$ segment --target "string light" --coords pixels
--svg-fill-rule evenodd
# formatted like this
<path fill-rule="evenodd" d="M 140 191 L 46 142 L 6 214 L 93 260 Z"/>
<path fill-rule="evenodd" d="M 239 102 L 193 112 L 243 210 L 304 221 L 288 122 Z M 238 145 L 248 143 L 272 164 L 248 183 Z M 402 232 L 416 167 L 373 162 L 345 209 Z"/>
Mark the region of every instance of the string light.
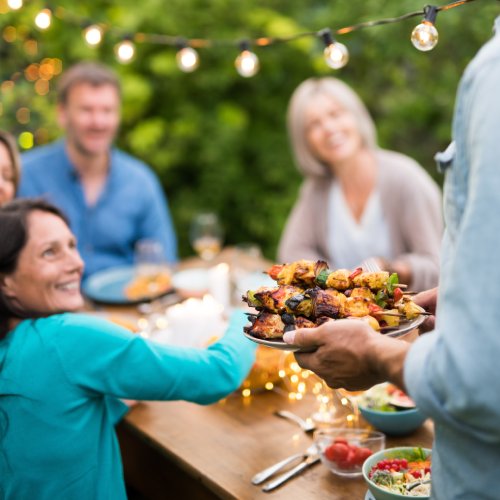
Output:
<path fill-rule="evenodd" d="M 240 42 L 240 48 L 241 52 L 237 57 L 235 61 L 235 66 L 239 74 L 243 77 L 248 78 L 254 76 L 259 70 L 260 66 L 258 58 L 255 53 L 254 53 L 249 50 L 250 46 L 248 41 Z"/>
<path fill-rule="evenodd" d="M 423 22 L 415 27 L 411 35 L 411 42 L 419 51 L 430 51 L 438 44 L 438 32 L 434 25 L 438 11 L 435 6 L 428 5 L 424 9 L 424 14 L 425 16 Z"/>
<path fill-rule="evenodd" d="M 343 35 L 367 28 L 400 22 L 419 16 L 424 16 L 424 21 L 413 30 L 411 39 L 416 48 L 423 51 L 431 50 L 438 42 L 438 34 L 434 24 L 438 12 L 445 11 L 476 1 L 477 0 L 456 0 L 439 7 L 427 6 L 421 11 L 409 12 L 397 17 L 368 21 L 339 28 L 332 31 L 328 29 L 301 33 L 289 36 L 275 37 L 260 37 L 240 43 L 241 51 L 236 59 L 235 64 L 239 74 L 245 77 L 255 76 L 259 69 L 259 59 L 249 48 L 253 45 L 261 47 L 290 42 L 307 37 L 322 37 L 325 44 L 324 54 L 326 62 L 331 68 L 339 69 L 347 63 L 349 56 L 346 46 L 333 39 L 333 35 Z M 61 5 L 53 12 L 48 8 L 42 9 L 35 18 L 35 23 L 38 28 L 44 30 L 50 26 L 52 14 L 59 19 L 78 26 L 87 25 L 88 27 L 84 34 L 86 42 L 92 45 L 97 45 L 100 31 L 100 42 L 105 30 L 123 39 L 115 47 L 117 57 L 120 62 L 129 63 L 135 55 L 135 47 L 132 41 L 132 36 L 120 32 L 120 30 L 106 24 L 92 25 L 95 29 L 91 30 L 89 20 L 69 11 Z M 234 46 L 235 42 L 230 40 L 217 40 L 197 38 L 185 40 L 185 46 L 178 49 L 177 62 L 182 71 L 193 71 L 198 67 L 199 61 L 195 48 L 209 48 L 215 46 Z M 134 42 L 178 46 L 179 36 L 149 33 L 134 33 L 133 38 Z M 17 10 L 23 6 L 23 0 L 4 0 L 0 0 L 0 13 L 6 13 L 8 8 Z M 38 49 L 37 40 L 29 39 L 24 42 L 25 51 L 32 57 L 36 56 Z M 13 41 L 17 34 L 3 31 L 2 35 L 7 42 Z M 40 88 L 39 91 L 45 92 L 46 88 Z"/>
<path fill-rule="evenodd" d="M 131 40 L 127 38 L 118 43 L 115 47 L 116 56 L 121 63 L 125 64 L 131 62 L 134 57 L 135 53 L 135 46 Z"/>
<path fill-rule="evenodd" d="M 7 0 L 7 4 L 9 8 L 13 10 L 17 10 L 21 8 L 23 5 L 23 0 Z"/>
<path fill-rule="evenodd" d="M 180 69 L 185 72 L 192 72 L 198 68 L 199 64 L 199 57 L 197 51 L 191 47 L 187 45 L 186 41 L 181 41 L 177 44 L 179 49 L 176 55 L 177 64 Z"/>
<path fill-rule="evenodd" d="M 349 55 L 347 47 L 343 44 L 335 41 L 333 37 L 329 28 L 325 28 L 325 29 L 319 32 L 319 34 L 323 40 L 324 44 L 325 44 L 324 55 L 325 60 L 328 66 L 334 69 L 339 69 L 345 66 L 349 59 Z"/>
<path fill-rule="evenodd" d="M 98 25 L 94 24 L 87 26 L 84 30 L 84 37 L 87 44 L 91 46 L 96 46 L 100 44 L 102 40 L 103 32 L 102 28 Z"/>
<path fill-rule="evenodd" d="M 38 28 L 44 30 L 50 27 L 52 19 L 52 13 L 50 9 L 46 8 L 44 9 L 43 9 L 36 15 L 35 19 L 35 23 Z"/>

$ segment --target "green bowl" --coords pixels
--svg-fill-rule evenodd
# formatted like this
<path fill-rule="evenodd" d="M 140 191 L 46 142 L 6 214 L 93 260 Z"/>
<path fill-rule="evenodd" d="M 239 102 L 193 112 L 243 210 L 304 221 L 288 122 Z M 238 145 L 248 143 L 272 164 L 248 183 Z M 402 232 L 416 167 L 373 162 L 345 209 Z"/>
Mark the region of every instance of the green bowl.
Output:
<path fill-rule="evenodd" d="M 389 458 L 400 458 L 397 452 L 405 452 L 413 450 L 418 447 L 410 447 L 397 447 L 385 449 L 373 454 L 364 461 L 362 468 L 362 474 L 364 479 L 367 484 L 370 491 L 375 500 L 393 500 L 413 498 L 417 498 L 421 500 L 428 500 L 431 496 L 422 496 L 410 497 L 410 496 L 392 492 L 381 488 L 369 479 L 368 475 L 372 467 L 381 460 Z M 421 448 L 427 457 L 432 453 L 431 449 L 425 448 Z"/>

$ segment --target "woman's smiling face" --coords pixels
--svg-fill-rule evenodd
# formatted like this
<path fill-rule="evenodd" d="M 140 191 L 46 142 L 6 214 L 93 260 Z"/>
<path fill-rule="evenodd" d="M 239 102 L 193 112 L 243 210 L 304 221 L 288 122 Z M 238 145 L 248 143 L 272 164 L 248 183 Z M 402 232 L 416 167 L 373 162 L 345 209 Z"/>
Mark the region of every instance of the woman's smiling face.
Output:
<path fill-rule="evenodd" d="M 83 263 L 76 246 L 76 239 L 64 221 L 59 217 L 53 214 L 39 210 L 35 210 L 28 215 L 28 239 L 20 254 L 16 270 L 3 278 L 3 291 L 16 307 L 28 312 L 42 315 L 63 312 L 75 311 L 83 307 L 83 299 L 80 290 L 81 279 L 83 271 Z"/>
<path fill-rule="evenodd" d="M 318 94 L 312 98 L 306 110 L 304 120 L 306 137 L 310 147 L 316 157 L 330 166 L 342 164 L 352 159 L 363 147 L 363 142 L 355 116 L 332 97 L 322 94 Z"/>

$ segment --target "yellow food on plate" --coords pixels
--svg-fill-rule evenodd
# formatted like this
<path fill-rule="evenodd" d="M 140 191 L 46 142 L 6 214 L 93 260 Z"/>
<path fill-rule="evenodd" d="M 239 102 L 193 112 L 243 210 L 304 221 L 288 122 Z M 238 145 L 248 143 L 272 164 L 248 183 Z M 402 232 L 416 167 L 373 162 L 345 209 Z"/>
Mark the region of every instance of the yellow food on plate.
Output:
<path fill-rule="evenodd" d="M 165 271 L 150 275 L 138 276 L 133 279 L 125 288 L 125 294 L 128 299 L 133 300 L 137 300 L 151 298 L 161 295 L 171 289 L 172 286 L 170 273 Z"/>

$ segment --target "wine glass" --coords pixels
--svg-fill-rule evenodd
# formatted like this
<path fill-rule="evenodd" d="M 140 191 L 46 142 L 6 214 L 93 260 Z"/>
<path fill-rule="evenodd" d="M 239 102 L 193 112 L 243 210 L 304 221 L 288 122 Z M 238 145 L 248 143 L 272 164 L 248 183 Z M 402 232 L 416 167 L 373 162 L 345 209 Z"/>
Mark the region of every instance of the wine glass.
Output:
<path fill-rule="evenodd" d="M 129 299 L 138 300 L 143 300 L 151 299 L 164 293 L 171 288 L 171 273 L 166 261 L 163 246 L 160 241 L 153 239 L 142 239 L 136 242 L 134 250 L 134 279 L 125 287 L 125 294 Z"/>
<path fill-rule="evenodd" d="M 223 231 L 219 220 L 216 214 L 211 212 L 204 212 L 196 215 L 192 221 L 190 229 L 190 241 L 194 249 L 203 261 L 209 262 L 214 259 L 221 249 L 223 238 Z"/>
<path fill-rule="evenodd" d="M 350 391 L 340 388 L 336 390 L 341 398 L 341 403 L 345 406 L 348 402 L 352 409 L 353 413 L 352 415 L 348 415 L 348 419 L 353 427 L 360 427 L 360 415 L 358 401 L 358 396 L 362 394 L 365 391 Z"/>
<path fill-rule="evenodd" d="M 322 379 L 312 372 L 301 368 L 295 360 L 293 353 L 287 352 L 282 359 L 282 367 L 280 370 L 280 377 L 282 377 L 288 392 L 289 399 L 300 400 L 307 396 L 314 398 L 315 402 L 312 412 L 306 419 L 307 422 L 316 424 L 318 426 L 342 426 L 345 419 L 346 409 L 340 403 L 340 399 L 338 393 L 334 390 L 328 387 Z"/>

